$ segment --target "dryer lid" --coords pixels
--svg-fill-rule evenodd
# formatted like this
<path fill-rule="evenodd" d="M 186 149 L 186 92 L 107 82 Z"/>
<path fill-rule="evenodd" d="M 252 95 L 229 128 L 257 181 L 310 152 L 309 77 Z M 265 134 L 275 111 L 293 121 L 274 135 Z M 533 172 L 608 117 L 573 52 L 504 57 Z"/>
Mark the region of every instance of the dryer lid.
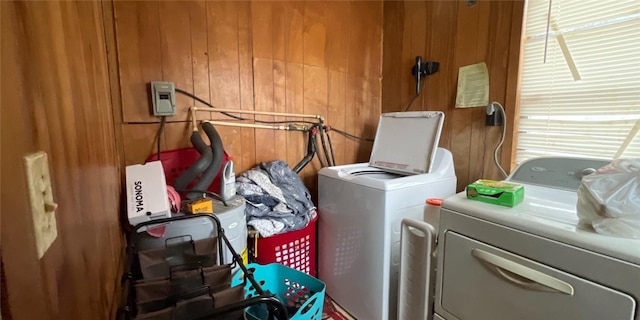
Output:
<path fill-rule="evenodd" d="M 409 175 L 430 173 L 433 166 L 434 160 L 440 137 L 445 116 L 443 112 L 404 112 L 384 113 L 380 117 L 370 159 L 369 165 L 387 171 L 404 175 Z"/>

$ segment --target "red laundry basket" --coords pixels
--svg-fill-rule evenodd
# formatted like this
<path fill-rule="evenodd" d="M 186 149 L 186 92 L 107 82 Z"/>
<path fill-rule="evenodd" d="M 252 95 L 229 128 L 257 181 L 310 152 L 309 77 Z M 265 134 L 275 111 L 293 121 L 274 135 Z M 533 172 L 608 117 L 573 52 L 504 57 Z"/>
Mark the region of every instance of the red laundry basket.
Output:
<path fill-rule="evenodd" d="M 184 148 L 167 151 L 160 152 L 160 160 L 164 170 L 167 185 L 173 185 L 175 181 L 180 175 L 200 158 L 200 155 L 195 148 Z M 216 193 L 220 193 L 220 175 L 225 165 L 231 158 L 225 151 L 223 155 L 223 161 L 220 170 L 213 181 L 208 190 Z M 152 154 L 146 161 L 157 161 L 157 154 Z M 186 186 L 188 190 L 195 184 L 195 181 Z"/>
<path fill-rule="evenodd" d="M 318 216 L 316 215 L 305 228 L 298 230 L 276 235 L 269 237 L 259 237 L 256 232 L 251 242 L 253 249 L 254 260 L 260 264 L 279 263 L 315 277 L 317 273 L 316 254 L 316 228 Z"/>

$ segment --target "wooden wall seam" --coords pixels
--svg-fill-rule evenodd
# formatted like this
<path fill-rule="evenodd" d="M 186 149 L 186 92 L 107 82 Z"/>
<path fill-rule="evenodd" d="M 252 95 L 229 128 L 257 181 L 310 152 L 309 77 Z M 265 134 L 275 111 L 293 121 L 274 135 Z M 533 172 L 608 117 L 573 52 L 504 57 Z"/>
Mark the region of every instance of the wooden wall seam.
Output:
<path fill-rule="evenodd" d="M 109 80 L 110 103 L 112 112 L 112 120 L 114 124 L 113 131 L 113 135 L 116 147 L 118 151 L 116 154 L 118 166 L 118 175 L 120 181 L 124 181 L 124 157 L 123 159 L 124 148 L 122 132 L 120 128 L 122 122 L 121 101 L 120 91 L 114 89 L 119 87 L 117 51 L 115 36 L 115 30 L 113 2 L 107 1 L 101 2 L 102 18 L 105 45 Z M 117 276 L 114 280 L 114 291 L 111 295 L 112 299 L 109 318 L 114 318 L 120 305 L 121 290 L 120 283 L 120 275 L 123 274 L 125 266 L 125 252 L 124 248 L 120 248 L 120 258 L 117 264 Z M 120 234 L 119 243 L 125 244 L 124 234 Z M 121 212 L 117 212 L 118 220 L 122 222 Z"/>

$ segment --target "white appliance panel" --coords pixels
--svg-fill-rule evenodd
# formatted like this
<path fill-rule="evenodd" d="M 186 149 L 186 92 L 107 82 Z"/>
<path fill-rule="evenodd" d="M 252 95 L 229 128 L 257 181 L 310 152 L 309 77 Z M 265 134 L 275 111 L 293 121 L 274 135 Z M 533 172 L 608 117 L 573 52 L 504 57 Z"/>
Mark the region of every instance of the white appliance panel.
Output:
<path fill-rule="evenodd" d="M 595 232 L 591 227 L 578 224 L 578 218 L 575 209 L 577 200 L 577 196 L 575 192 L 566 191 L 525 184 L 525 198 L 522 203 L 513 208 L 498 206 L 468 199 L 464 193 L 460 193 L 445 200 L 443 207 L 461 213 L 486 220 L 560 241 L 565 243 L 636 264 L 640 264 L 640 239 L 631 239 L 601 235 Z"/>
<path fill-rule="evenodd" d="M 441 210 L 439 237 L 442 241 L 438 247 L 438 267 L 434 318 L 443 320 L 492 319 L 502 318 L 535 319 L 640 319 L 640 240 L 620 238 L 598 234 L 589 226 L 580 226 L 576 211 L 577 195 L 575 191 L 582 176 L 589 174 L 607 162 L 599 160 L 546 157 L 529 160 L 515 169 L 508 180 L 525 184 L 525 198 L 522 203 L 512 208 L 498 206 L 467 199 L 464 192 L 446 199 Z M 517 280 L 524 280 L 502 271 L 478 261 L 475 250 L 483 250 L 482 259 L 489 257 L 493 264 L 497 262 L 508 268 L 514 267 L 500 259 L 504 258 L 558 279 L 574 289 L 572 296 L 560 293 L 556 299 L 549 298 L 548 293 L 524 291 L 505 281 L 505 277 Z"/>
<path fill-rule="evenodd" d="M 319 278 L 327 284 L 327 294 L 357 319 L 379 320 L 396 318 L 397 292 L 401 219 L 406 218 L 422 219 L 425 198 L 436 197 L 444 198 L 455 193 L 456 182 L 450 151 L 438 149 L 433 173 L 403 177 L 385 174 L 356 174 L 361 171 L 373 169 L 363 164 L 351 165 L 322 169 L 319 175 Z"/>
<path fill-rule="evenodd" d="M 589 292 L 586 297 L 597 300 L 599 310 L 608 314 L 607 319 L 640 319 L 640 281 L 633 281 L 640 278 L 640 240 L 612 237 L 599 234 L 589 227 L 579 225 L 575 209 L 577 194 L 573 191 L 535 185 L 525 184 L 525 197 L 524 202 L 512 208 L 488 204 L 467 199 L 463 192 L 445 199 L 441 212 L 439 238 L 443 240 L 438 247 L 438 270 L 444 270 L 437 274 L 435 311 L 441 318 L 449 320 L 467 320 L 470 313 L 479 314 L 473 305 L 464 305 L 466 299 L 456 294 L 450 295 L 458 280 L 465 277 L 447 277 L 455 273 L 473 278 L 464 281 L 475 281 L 499 290 L 504 290 L 494 283 L 496 276 L 481 269 L 460 271 L 460 268 L 472 268 L 468 261 L 446 264 L 445 260 L 460 253 L 464 246 L 451 245 L 445 234 L 454 232 L 499 252 L 510 253 L 539 264 L 541 269 L 554 270 L 555 274 L 587 286 L 580 290 Z M 539 301 L 534 298 L 526 298 L 507 291 L 494 294 L 502 296 L 504 308 L 499 308 L 493 312 L 509 313 L 511 304 L 517 304 L 523 314 L 539 315 L 534 319 L 572 319 L 577 317 L 562 312 L 574 312 L 569 308 L 556 308 L 553 315 L 540 316 Z M 475 296 L 482 296 L 478 300 L 492 297 L 476 292 Z M 576 304 L 589 308 L 589 301 Z M 486 272 L 482 277 L 476 271 Z M 578 318 L 591 319 L 585 315 Z M 594 289 L 597 285 L 601 286 L 599 290 Z"/>
<path fill-rule="evenodd" d="M 390 251 L 384 250 L 385 240 L 389 236 L 384 227 L 385 221 L 380 219 L 379 212 L 384 211 L 385 201 L 381 191 L 365 187 L 355 187 L 337 180 L 320 176 L 319 183 L 322 187 L 319 192 L 319 199 L 331 199 L 320 202 L 319 239 L 319 278 L 327 284 L 327 294 L 359 319 L 373 319 L 378 315 L 388 312 L 380 302 L 379 295 L 388 290 L 388 272 L 389 266 L 379 262 L 389 260 Z M 362 304 L 363 308 L 349 308 L 354 304 Z M 368 291 L 380 293 L 365 295 L 361 294 Z M 352 198 L 340 197 L 344 194 L 351 194 Z M 362 270 L 363 266 L 367 266 L 367 271 Z"/>
<path fill-rule="evenodd" d="M 457 318 L 478 320 L 511 319 L 533 320 L 538 319 L 571 319 L 592 320 L 609 319 L 632 320 L 635 312 L 635 300 L 626 294 L 514 254 L 505 251 L 448 230 L 445 236 L 443 282 L 448 284 L 442 289 L 442 307 Z"/>

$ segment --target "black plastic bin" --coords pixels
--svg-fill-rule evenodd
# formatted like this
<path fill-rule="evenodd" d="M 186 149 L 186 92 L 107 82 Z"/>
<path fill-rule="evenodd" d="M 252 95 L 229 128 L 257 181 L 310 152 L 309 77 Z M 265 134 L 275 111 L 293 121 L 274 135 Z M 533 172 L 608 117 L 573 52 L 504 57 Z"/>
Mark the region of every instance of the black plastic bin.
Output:
<path fill-rule="evenodd" d="M 288 320 L 287 312 L 280 300 L 271 293 L 266 293 L 255 280 L 253 275 L 245 266 L 241 258 L 231 245 L 225 234 L 217 217 L 211 214 L 195 214 L 178 216 L 146 222 L 137 225 L 127 235 L 126 260 L 125 270 L 121 280 L 122 296 L 116 319 L 121 320 L 150 319 L 165 320 L 184 320 L 215 319 L 234 320 L 245 319 L 244 310 L 248 307 L 260 304 L 266 305 L 269 311 L 269 319 Z M 209 238 L 194 240 L 190 234 L 165 239 L 164 246 L 138 251 L 136 238 L 144 234 L 138 232 L 141 228 L 173 223 L 184 219 L 210 219 L 216 232 Z M 231 271 L 237 267 L 246 275 L 244 284 L 234 287 L 230 287 Z M 250 282 L 257 295 L 247 299 L 244 294 L 245 281 Z M 234 261 L 224 261 L 224 250 L 225 246 L 231 253 Z"/>

